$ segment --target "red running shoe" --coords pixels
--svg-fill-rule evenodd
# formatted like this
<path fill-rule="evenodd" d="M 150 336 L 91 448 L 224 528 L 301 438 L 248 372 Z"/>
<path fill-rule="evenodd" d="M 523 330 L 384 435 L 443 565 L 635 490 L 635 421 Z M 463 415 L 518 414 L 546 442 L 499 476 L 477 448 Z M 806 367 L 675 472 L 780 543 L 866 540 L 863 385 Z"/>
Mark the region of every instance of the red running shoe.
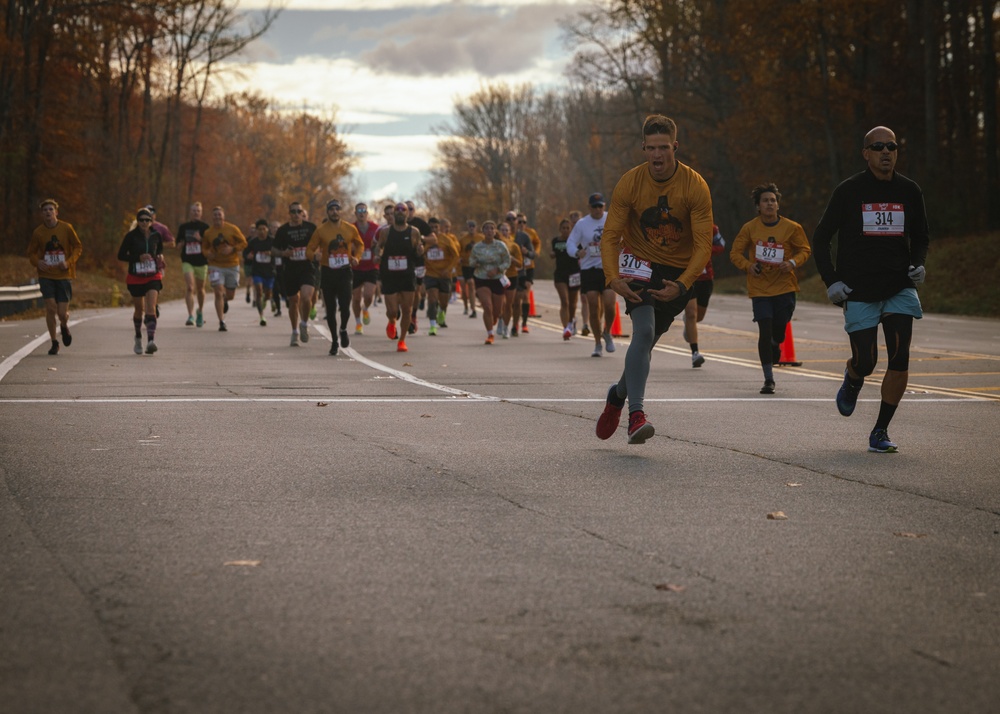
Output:
<path fill-rule="evenodd" d="M 624 400 L 618 397 L 616 389 L 617 385 L 613 384 L 609 389 L 604 410 L 598 420 L 596 428 L 596 434 L 601 440 L 606 440 L 612 436 L 618 428 L 622 409 L 624 406 Z"/>
<path fill-rule="evenodd" d="M 396 326 L 395 321 L 389 321 L 386 327 L 386 334 L 389 339 L 395 339 L 397 335 Z"/>
<path fill-rule="evenodd" d="M 652 424 L 647 421 L 643 411 L 639 410 L 629 414 L 628 444 L 639 444 L 643 443 L 654 435 L 655 430 Z"/>
<path fill-rule="evenodd" d="M 404 340 L 400 340 L 398 343 L 397 348 L 397 352 L 408 352 L 408 348 Z"/>

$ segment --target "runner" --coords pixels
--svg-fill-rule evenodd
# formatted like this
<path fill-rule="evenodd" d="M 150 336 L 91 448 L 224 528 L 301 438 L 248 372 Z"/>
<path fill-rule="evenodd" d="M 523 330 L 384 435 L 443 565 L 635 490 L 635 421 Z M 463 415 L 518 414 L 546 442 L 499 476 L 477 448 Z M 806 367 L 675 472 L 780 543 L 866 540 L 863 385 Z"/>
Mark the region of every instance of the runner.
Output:
<path fill-rule="evenodd" d="M 752 302 L 753 318 L 758 328 L 758 354 L 765 381 L 759 393 L 768 395 L 776 393 L 773 366 L 780 356 L 780 344 L 785 339 L 786 328 L 792 317 L 799 288 L 795 270 L 805 264 L 812 251 L 801 225 L 779 215 L 780 192 L 774 183 L 756 186 L 750 194 L 760 215 L 742 227 L 734 240 L 730 255 L 731 260 L 735 266 L 746 273 L 748 294 Z"/>
<path fill-rule="evenodd" d="M 482 318 L 487 331 L 485 344 L 490 345 L 494 344 L 495 328 L 502 310 L 505 290 L 504 275 L 511 262 L 511 256 L 505 244 L 497 238 L 497 227 L 495 221 L 487 220 L 482 226 L 482 239 L 473 245 L 469 258 L 469 264 L 473 270 L 477 296 L 482 309 Z"/>
<path fill-rule="evenodd" d="M 513 306 L 519 281 L 519 274 L 523 265 L 523 259 L 520 247 L 514 239 L 508 220 L 498 226 L 498 238 L 506 247 L 510 255 L 510 263 L 504 276 L 501 280 L 504 286 L 504 293 L 503 304 L 497 328 L 497 333 L 503 339 L 507 339 L 511 336 L 517 336 L 517 323 L 512 321 L 513 313 Z"/>
<path fill-rule="evenodd" d="M 249 257 L 248 263 L 252 272 L 252 281 L 254 288 L 254 303 L 259 315 L 259 322 L 260 326 L 266 326 L 267 322 L 264 313 L 264 307 L 271 298 L 272 290 L 275 280 L 273 258 L 273 241 L 270 236 L 268 223 L 266 219 L 261 218 L 256 221 L 254 228 L 254 236 L 249 242 L 245 252 Z"/>
<path fill-rule="evenodd" d="M 581 278 L 579 260 L 567 252 L 567 244 L 572 225 L 568 218 L 560 221 L 559 228 L 559 235 L 552 239 L 552 249 L 550 254 L 555 260 L 554 284 L 560 299 L 560 317 L 563 327 L 563 340 L 569 340 L 575 333 L 575 318 Z"/>
<path fill-rule="evenodd" d="M 305 212 L 299 202 L 295 201 L 289 205 L 289 221 L 279 227 L 274 238 L 274 255 L 282 259 L 283 291 L 286 297 L 286 304 L 292 328 L 290 346 L 298 347 L 300 337 L 303 344 L 309 341 L 308 323 L 307 318 L 311 306 L 315 279 L 312 261 L 306 250 L 316 226 L 304 219 Z"/>
<path fill-rule="evenodd" d="M 643 443 L 654 435 L 655 430 L 645 417 L 643 402 L 653 346 L 687 304 L 687 293 L 711 256 L 712 210 L 711 194 L 705 180 L 692 169 L 676 160 L 677 128 L 673 120 L 661 115 L 650 115 L 643 123 L 642 146 L 646 162 L 626 172 L 615 187 L 601 246 L 608 286 L 626 299 L 626 313 L 632 319 L 632 336 L 621 377 L 608 391 L 605 408 L 597 423 L 596 431 L 598 438 L 607 439 L 616 431 L 626 399 L 629 407 L 628 443 Z"/>
<path fill-rule="evenodd" d="M 578 258 L 581 270 L 581 290 L 589 307 L 591 333 L 596 341 L 591 357 L 602 357 L 602 336 L 608 353 L 613 353 L 616 347 L 610 332 L 615 313 L 616 294 L 605 282 L 605 270 L 602 255 L 602 236 L 607 218 L 605 211 L 605 202 L 601 193 L 594 193 L 589 196 L 590 213 L 580 219 L 572 229 L 567 242 L 567 253 Z M 602 311 L 604 318 L 602 329 Z"/>
<path fill-rule="evenodd" d="M 471 318 L 476 318 L 476 290 L 473 270 L 469 263 L 472 247 L 478 242 L 482 240 L 482 234 L 477 231 L 476 221 L 468 220 L 466 226 L 466 231 L 459 239 L 461 255 L 463 314 L 467 314 Z"/>
<path fill-rule="evenodd" d="M 585 337 L 590 335 L 590 330 L 589 326 L 590 320 L 589 304 L 585 297 L 580 302 L 580 310 L 582 327 L 580 331 L 581 336 Z M 571 233 L 582 216 L 581 211 L 573 210 L 566 214 L 571 224 Z M 576 325 L 574 320 L 574 336 L 576 333 Z"/>
<path fill-rule="evenodd" d="M 326 203 L 327 219 L 314 231 L 305 253 L 313 256 L 320 249 L 321 281 L 327 323 L 330 330 L 332 343 L 329 354 L 338 355 L 338 331 L 337 312 L 339 308 L 340 318 L 339 340 L 340 347 L 347 348 L 351 344 L 347 326 L 350 315 L 353 287 L 353 268 L 359 264 L 365 250 L 363 241 L 354 225 L 340 218 L 341 205 L 338 199 L 332 199 Z"/>
<path fill-rule="evenodd" d="M 419 309 L 424 309 L 425 303 L 425 293 L 424 278 L 426 271 L 424 255 L 421 253 L 413 258 L 414 270 L 416 285 L 414 303 L 412 309 L 411 321 L 408 328 L 408 334 L 416 334 L 418 327 L 417 313 Z M 412 226 L 417 228 L 422 238 L 426 238 L 432 231 L 429 223 L 415 214 L 415 205 L 412 200 L 408 200 L 404 202 L 407 207 L 407 222 Z"/>
<path fill-rule="evenodd" d="M 364 249 L 360 262 L 353 269 L 353 279 L 352 308 L 356 324 L 355 334 L 363 334 L 363 325 L 370 325 L 370 310 L 375 296 L 378 278 L 378 270 L 372 259 L 372 248 L 379 226 L 368 218 L 368 206 L 363 203 L 358 203 L 355 208 L 356 219 L 354 224 L 364 244 Z"/>
<path fill-rule="evenodd" d="M 176 246 L 179 250 L 182 264 L 182 272 L 185 283 L 185 299 L 188 315 L 185 325 L 202 327 L 204 323 L 203 311 L 205 302 L 208 262 L 202 251 L 202 239 L 209 225 L 202 220 L 203 208 L 201 202 L 194 202 L 189 209 L 189 220 L 179 226 Z M 194 311 L 197 299 L 197 312 Z"/>
<path fill-rule="evenodd" d="M 283 259 L 279 256 L 274 255 L 273 248 L 273 240 L 281 224 L 277 221 L 271 221 L 269 225 L 269 235 L 272 240 L 272 251 L 274 271 L 274 283 L 272 289 L 272 295 L 271 304 L 273 317 L 280 317 L 282 314 L 281 308 L 284 295 L 282 287 L 283 281 Z"/>
<path fill-rule="evenodd" d="M 684 316 L 684 327 L 683 338 L 688 343 L 692 353 L 692 368 L 699 368 L 705 363 L 705 357 L 699 353 L 697 323 L 701 322 L 707 313 L 709 301 L 714 289 L 714 272 L 711 258 L 705 268 L 696 280 L 685 307 Z M 713 225 L 712 256 L 722 253 L 725 247 L 725 242 L 717 225 Z"/>
<path fill-rule="evenodd" d="M 521 327 L 522 333 L 529 333 L 527 321 L 530 313 L 530 296 L 535 278 L 536 257 L 542 253 L 542 243 L 537 231 L 527 225 L 527 219 L 525 213 L 518 213 L 516 220 L 517 235 L 526 234 L 530 242 L 530 254 L 525 250 L 526 246 L 519 236 L 518 241 L 521 246 L 525 261 L 523 287 L 521 291 L 520 305 Z M 515 314 L 519 314 L 515 308 Z"/>
<path fill-rule="evenodd" d="M 229 308 L 229 301 L 233 299 L 240 280 L 239 260 L 241 251 L 246 247 L 247 240 L 236 225 L 226 222 L 224 209 L 217 205 L 213 210 L 213 224 L 205 231 L 202 247 L 203 251 L 209 262 L 209 281 L 215 293 L 215 308 L 219 323 L 219 331 L 224 332 L 228 329 L 223 317 Z"/>
<path fill-rule="evenodd" d="M 83 251 L 82 244 L 72 225 L 58 219 L 58 203 L 53 199 L 45 199 L 39 205 L 43 223 L 33 231 L 26 253 L 28 259 L 37 270 L 39 286 L 45 306 L 46 323 L 51 343 L 48 355 L 57 355 L 59 351 L 59 342 L 56 337 L 56 323 L 58 319 L 62 341 L 65 346 L 70 346 L 72 339 L 68 324 L 69 316 L 68 306 L 72 296 L 72 281 L 76 275 L 76 265 Z"/>
<path fill-rule="evenodd" d="M 162 290 L 163 242 L 159 233 L 152 229 L 153 215 L 144 207 L 137 212 L 136 218 L 137 226 L 125 235 L 118 251 L 118 260 L 127 263 L 128 271 L 126 282 L 128 290 L 133 299 L 134 352 L 139 355 L 143 354 L 141 327 L 145 324 L 147 336 L 146 354 L 154 354 L 158 349 L 154 339 L 157 324 L 156 305 L 158 292 Z"/>
<path fill-rule="evenodd" d="M 427 295 L 427 313 L 430 325 L 428 331 L 429 336 L 437 336 L 439 323 L 445 328 L 446 308 L 452 285 L 452 271 L 460 261 L 459 247 L 446 232 L 441 229 L 441 221 L 432 217 L 428 222 L 433 232 L 424 239 L 425 245 L 425 263 L 426 271 L 424 282 Z"/>
<path fill-rule="evenodd" d="M 419 230 L 407 223 L 409 209 L 405 203 L 397 203 L 394 208 L 393 223 L 378 230 L 375 259 L 379 266 L 382 289 L 388 321 L 385 334 L 391 339 L 398 339 L 397 351 L 405 353 L 409 349 L 405 342 L 414 306 L 416 279 L 414 272 L 415 258 L 423 255 L 424 249 Z M 400 320 L 398 331 L 396 324 L 397 316 Z"/>

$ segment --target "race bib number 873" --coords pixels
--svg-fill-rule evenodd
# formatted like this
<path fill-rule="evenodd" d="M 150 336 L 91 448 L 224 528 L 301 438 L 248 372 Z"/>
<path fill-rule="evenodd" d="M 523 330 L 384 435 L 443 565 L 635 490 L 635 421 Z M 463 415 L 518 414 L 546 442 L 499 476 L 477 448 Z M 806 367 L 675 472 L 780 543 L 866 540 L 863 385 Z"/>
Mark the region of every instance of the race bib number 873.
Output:
<path fill-rule="evenodd" d="M 899 203 L 863 203 L 862 210 L 863 234 L 871 236 L 903 236 L 905 232 L 905 214 L 904 205 Z"/>

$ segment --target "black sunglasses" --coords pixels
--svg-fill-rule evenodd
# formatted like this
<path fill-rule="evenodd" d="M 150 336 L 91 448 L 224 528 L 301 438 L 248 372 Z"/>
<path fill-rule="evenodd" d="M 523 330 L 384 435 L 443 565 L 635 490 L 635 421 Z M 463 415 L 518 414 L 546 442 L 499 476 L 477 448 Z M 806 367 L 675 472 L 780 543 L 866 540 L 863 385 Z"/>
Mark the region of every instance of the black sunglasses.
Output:
<path fill-rule="evenodd" d="M 875 142 L 867 146 L 866 148 L 878 152 L 888 149 L 891 153 L 898 149 L 898 144 L 893 141 L 889 142 Z"/>
<path fill-rule="evenodd" d="M 141 223 L 151 223 L 153 219 L 147 218 L 141 218 L 136 222 Z"/>

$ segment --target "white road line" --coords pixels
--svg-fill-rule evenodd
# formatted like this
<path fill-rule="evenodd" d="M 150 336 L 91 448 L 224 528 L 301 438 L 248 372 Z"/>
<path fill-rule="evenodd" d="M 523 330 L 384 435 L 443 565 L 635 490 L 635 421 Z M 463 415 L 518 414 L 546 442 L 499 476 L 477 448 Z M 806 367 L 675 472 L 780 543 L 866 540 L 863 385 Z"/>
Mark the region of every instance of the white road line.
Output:
<path fill-rule="evenodd" d="M 113 404 L 136 403 L 304 403 L 313 404 L 352 403 L 387 403 L 394 404 L 417 403 L 443 403 L 468 405 L 509 403 L 524 404 L 573 403 L 604 404 L 604 398 L 489 397 L 475 398 L 464 398 L 460 396 L 436 397 L 341 397 L 322 396 L 300 397 L 144 397 L 90 398 L 18 398 L 0 399 L 0 404 Z M 759 402 L 831 403 L 832 399 L 828 397 L 816 398 L 794 398 L 763 396 L 759 397 L 645 398 L 644 403 L 704 403 Z M 967 403 L 971 401 L 987 403 L 992 400 L 980 398 L 925 398 L 908 396 L 907 405 L 931 403 Z M 879 403 L 880 399 L 859 399 L 859 402 Z"/>
<path fill-rule="evenodd" d="M 50 338 L 47 332 L 30 342 L 0 363 L 0 381 L 25 357 L 30 354 L 39 346 L 50 341 Z M 67 325 L 71 327 L 88 320 L 105 316 L 103 315 L 96 315 L 69 321 Z"/>

